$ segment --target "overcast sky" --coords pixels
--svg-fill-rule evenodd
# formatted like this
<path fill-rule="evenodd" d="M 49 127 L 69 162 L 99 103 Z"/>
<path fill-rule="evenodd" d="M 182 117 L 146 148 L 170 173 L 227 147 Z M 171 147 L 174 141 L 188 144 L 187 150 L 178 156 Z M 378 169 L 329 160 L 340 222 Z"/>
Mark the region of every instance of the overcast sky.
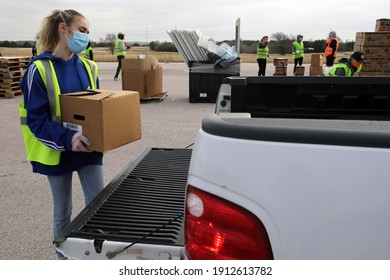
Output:
<path fill-rule="evenodd" d="M 125 41 L 171 41 L 166 31 L 173 29 L 183 29 L 200 30 L 204 36 L 217 40 L 234 39 L 235 33 L 235 23 L 237 18 L 241 18 L 241 40 L 257 40 L 263 36 L 279 32 L 294 36 L 301 33 L 305 40 L 325 39 L 330 30 L 335 30 L 342 40 L 355 40 L 357 32 L 374 32 L 377 18 L 390 18 L 390 0 L 353 1 L 353 0 L 322 1 L 284 0 L 173 0 L 96 0 L 92 1 L 82 0 L 1 0 L 0 11 L 0 41 L 7 40 L 32 40 L 39 29 L 43 18 L 51 13 L 55 9 L 75 9 L 86 17 L 90 24 L 90 38 L 94 41 L 100 41 L 106 34 L 122 32 L 126 34 Z"/>

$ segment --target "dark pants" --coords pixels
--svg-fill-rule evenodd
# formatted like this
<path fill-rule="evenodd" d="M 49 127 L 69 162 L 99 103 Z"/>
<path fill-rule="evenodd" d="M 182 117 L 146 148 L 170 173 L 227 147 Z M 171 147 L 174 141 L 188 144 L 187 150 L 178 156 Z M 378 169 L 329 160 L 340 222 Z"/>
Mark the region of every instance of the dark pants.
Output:
<path fill-rule="evenodd" d="M 332 56 L 327 56 L 326 59 L 326 66 L 333 66 L 335 58 Z"/>
<path fill-rule="evenodd" d="M 266 59 L 257 59 L 257 62 L 259 67 L 258 76 L 265 76 L 266 67 L 267 61 Z"/>
<path fill-rule="evenodd" d="M 120 72 L 122 67 L 122 59 L 124 59 L 124 56 L 122 55 L 118 56 L 117 57 L 118 64 L 117 68 L 116 73 L 114 77 L 114 78 L 118 78 Z"/>
<path fill-rule="evenodd" d="M 294 61 L 294 66 L 293 71 L 295 74 L 296 70 L 296 67 L 299 63 L 299 66 L 302 66 L 303 61 L 303 57 L 299 57 L 301 58 L 295 58 Z"/>

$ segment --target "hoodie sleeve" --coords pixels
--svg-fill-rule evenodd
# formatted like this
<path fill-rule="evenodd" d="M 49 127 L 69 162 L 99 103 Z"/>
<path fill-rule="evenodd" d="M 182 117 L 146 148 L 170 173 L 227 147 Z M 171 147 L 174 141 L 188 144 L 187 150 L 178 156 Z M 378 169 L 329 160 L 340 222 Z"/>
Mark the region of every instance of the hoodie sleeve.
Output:
<path fill-rule="evenodd" d="M 27 124 L 33 134 L 37 139 L 50 148 L 56 151 L 60 151 L 71 150 L 71 139 L 76 132 L 66 128 L 63 128 L 61 124 L 50 120 L 50 114 L 49 103 L 46 88 L 35 64 L 32 62 L 24 75 L 20 85 L 24 98 L 25 107 L 27 111 Z"/>

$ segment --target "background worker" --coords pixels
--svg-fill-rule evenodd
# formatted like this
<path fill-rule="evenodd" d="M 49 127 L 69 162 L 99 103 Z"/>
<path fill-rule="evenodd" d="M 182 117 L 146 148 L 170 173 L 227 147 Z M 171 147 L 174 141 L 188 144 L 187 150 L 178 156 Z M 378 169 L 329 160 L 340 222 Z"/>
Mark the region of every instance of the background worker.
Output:
<path fill-rule="evenodd" d="M 304 57 L 304 51 L 307 50 L 313 50 L 313 48 L 304 48 L 303 37 L 303 35 L 299 35 L 301 34 L 297 35 L 297 39 L 292 44 L 292 53 L 294 61 L 294 65 L 293 72 L 295 75 L 297 65 L 302 66 Z"/>
<path fill-rule="evenodd" d="M 261 40 L 259 42 L 257 50 L 257 55 L 256 57 L 259 69 L 258 72 L 258 76 L 265 76 L 266 66 L 267 62 L 267 58 L 269 57 L 268 38 L 268 36 L 263 36 Z"/>
<path fill-rule="evenodd" d="M 345 58 L 340 59 L 338 64 L 335 65 L 326 76 L 352 76 L 355 74 L 360 72 L 362 68 L 362 65 L 365 60 L 365 57 L 362 51 L 355 51 L 350 57 L 349 59 Z"/>
<path fill-rule="evenodd" d="M 47 176 L 53 197 L 53 222 L 54 240 L 70 224 L 72 212 L 72 177 L 74 170 L 78 173 L 83 191 L 85 204 L 89 204 L 104 187 L 103 166 L 103 154 L 88 149 L 89 140 L 81 133 L 62 126 L 61 120 L 60 95 L 75 92 L 99 88 L 99 82 L 97 75 L 98 71 L 96 63 L 78 56 L 78 54 L 84 51 L 88 43 L 89 24 L 85 17 L 76 11 L 70 10 L 55 10 L 43 20 L 38 46 L 39 54 L 28 66 L 20 84 L 23 95 L 23 100 L 19 106 L 22 132 L 24 137 L 27 159 L 31 164 L 33 173 L 37 173 Z M 60 252 L 56 252 L 57 260 L 65 258 Z"/>
<path fill-rule="evenodd" d="M 36 39 L 33 43 L 32 48 L 32 58 L 35 58 L 37 55 L 37 42 Z"/>
<path fill-rule="evenodd" d="M 114 78 L 115 81 L 119 80 L 118 79 L 118 77 L 122 67 L 122 61 L 125 57 L 127 48 L 128 50 L 131 47 L 124 42 L 125 34 L 121 32 L 119 32 L 117 36 L 118 37 L 115 43 L 115 47 L 114 49 L 116 57 L 117 55 L 118 66 L 117 64 L 117 69 Z"/>
<path fill-rule="evenodd" d="M 84 58 L 91 60 L 93 60 L 93 50 L 91 46 L 91 42 L 89 40 L 86 50 L 84 52 Z"/>
<path fill-rule="evenodd" d="M 328 38 L 326 42 L 327 45 L 325 50 L 324 55 L 326 58 L 326 66 L 328 67 L 332 67 L 334 63 L 334 61 L 337 55 L 337 53 L 339 46 L 339 41 L 336 36 L 336 32 L 335 31 L 331 31 L 328 36 Z"/>
<path fill-rule="evenodd" d="M 292 44 L 292 53 L 294 61 L 294 66 L 293 71 L 294 75 L 296 71 L 296 67 L 299 63 L 299 66 L 302 66 L 304 55 L 304 51 L 303 36 L 299 34 L 298 36 L 297 34 L 297 39 Z"/>

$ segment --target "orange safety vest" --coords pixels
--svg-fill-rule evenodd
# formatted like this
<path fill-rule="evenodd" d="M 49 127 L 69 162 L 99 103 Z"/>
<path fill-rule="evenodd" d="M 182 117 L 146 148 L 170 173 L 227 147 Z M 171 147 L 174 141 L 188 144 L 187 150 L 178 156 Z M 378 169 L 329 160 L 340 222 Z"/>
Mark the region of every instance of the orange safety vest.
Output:
<path fill-rule="evenodd" d="M 333 38 L 332 40 L 327 40 L 327 47 L 326 47 L 324 55 L 327 57 L 332 55 L 333 51 L 333 49 L 334 48 L 330 47 L 330 43 L 334 40 L 336 41 L 336 50 L 333 56 L 336 57 L 337 51 L 339 46 L 339 42 L 337 38 Z"/>

